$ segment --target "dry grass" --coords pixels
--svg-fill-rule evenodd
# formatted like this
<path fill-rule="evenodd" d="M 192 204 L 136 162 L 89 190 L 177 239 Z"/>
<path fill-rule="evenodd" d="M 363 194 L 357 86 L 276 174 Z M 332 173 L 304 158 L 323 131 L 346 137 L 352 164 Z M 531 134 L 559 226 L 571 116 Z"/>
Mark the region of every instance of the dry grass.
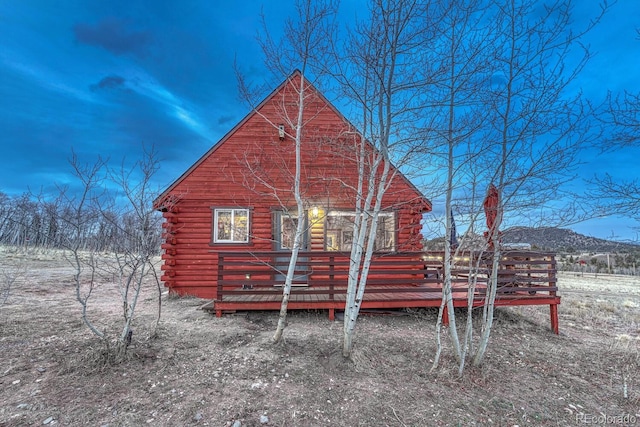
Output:
<path fill-rule="evenodd" d="M 561 276 L 560 337 L 549 332 L 547 307 L 522 307 L 499 309 L 486 363 L 482 368 L 469 368 L 461 378 L 447 348 L 439 371 L 429 372 L 435 348 L 434 337 L 435 312 L 426 310 L 408 312 L 403 316 L 363 316 L 357 328 L 356 347 L 352 360 L 343 360 L 340 350 L 342 324 L 329 321 L 325 312 L 297 312 L 290 316 L 284 344 L 275 346 L 270 343 L 277 319 L 276 313 L 245 313 L 216 318 L 197 309 L 203 301 L 193 298 L 163 298 L 163 318 L 156 338 L 150 337 L 155 297 L 151 286 L 144 296 L 128 362 L 115 366 L 104 364 L 103 349 L 80 322 L 79 306 L 74 302 L 69 269 L 57 254 L 33 254 L 7 253 L 0 253 L 7 265 L 27 258 L 29 267 L 0 311 L 0 425 L 40 425 L 51 416 L 58 425 L 191 425 L 226 426 L 239 419 L 243 426 L 261 426 L 260 417 L 266 415 L 273 426 L 361 426 L 576 425 L 579 414 L 634 415 L 640 420 L 640 312 L 640 282 L 637 278 Z M 89 314 L 106 329 L 119 323 L 118 296 L 113 284 L 106 281 L 99 286 Z"/>

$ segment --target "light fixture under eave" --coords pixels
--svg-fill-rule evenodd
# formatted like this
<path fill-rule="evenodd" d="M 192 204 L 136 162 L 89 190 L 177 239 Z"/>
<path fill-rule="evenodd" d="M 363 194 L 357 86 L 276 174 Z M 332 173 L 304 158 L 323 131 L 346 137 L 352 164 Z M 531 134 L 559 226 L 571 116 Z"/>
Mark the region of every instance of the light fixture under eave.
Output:
<path fill-rule="evenodd" d="M 280 124 L 278 125 L 278 129 L 279 137 L 280 141 L 283 141 L 285 137 L 285 129 L 284 124 Z"/>

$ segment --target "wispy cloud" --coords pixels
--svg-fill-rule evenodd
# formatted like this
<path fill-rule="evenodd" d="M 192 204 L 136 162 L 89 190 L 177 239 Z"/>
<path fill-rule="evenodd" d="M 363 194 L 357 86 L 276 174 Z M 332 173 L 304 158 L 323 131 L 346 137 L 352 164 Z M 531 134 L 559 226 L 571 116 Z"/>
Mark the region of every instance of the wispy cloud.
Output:
<path fill-rule="evenodd" d="M 45 65 L 23 59 L 21 59 L 18 55 L 0 52 L 0 60 L 4 67 L 21 76 L 30 80 L 40 87 L 53 91 L 65 96 L 75 98 L 87 102 L 97 102 L 97 99 L 85 90 L 68 83 L 63 75 Z"/>
<path fill-rule="evenodd" d="M 97 83 L 89 86 L 92 91 L 96 91 L 102 89 L 114 89 L 124 87 L 126 80 L 124 77 L 117 75 L 110 75 L 103 78 Z"/>
<path fill-rule="evenodd" d="M 88 45 L 99 46 L 115 54 L 120 55 L 130 53 L 139 56 L 145 56 L 152 41 L 153 37 L 151 32 L 134 29 L 132 22 L 120 18 L 112 17 L 107 17 L 100 21 L 94 25 L 83 23 L 76 24 L 74 27 L 74 33 L 77 41 Z"/>
<path fill-rule="evenodd" d="M 152 77 L 142 71 L 138 71 L 136 76 L 130 79 L 131 83 L 131 88 L 138 93 L 162 105 L 168 114 L 178 120 L 185 126 L 197 134 L 211 141 L 215 139 L 209 128 L 196 112 L 194 107 L 186 100 L 179 97 L 163 86 Z"/>

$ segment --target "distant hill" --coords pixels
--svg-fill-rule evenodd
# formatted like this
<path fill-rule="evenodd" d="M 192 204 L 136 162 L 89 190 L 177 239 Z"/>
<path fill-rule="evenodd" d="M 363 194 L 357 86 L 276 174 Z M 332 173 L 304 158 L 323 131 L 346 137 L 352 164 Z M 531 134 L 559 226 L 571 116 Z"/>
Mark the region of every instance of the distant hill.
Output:
<path fill-rule="evenodd" d="M 640 245 L 619 242 L 596 238 L 577 233 L 572 230 L 552 227 L 541 227 L 537 228 L 525 227 L 513 227 L 504 231 L 502 243 L 528 243 L 535 248 L 559 252 L 579 252 L 583 251 L 592 252 L 627 252 L 640 251 Z"/>
<path fill-rule="evenodd" d="M 513 227 L 503 231 L 502 243 L 506 245 L 510 244 L 529 245 L 532 249 L 545 250 L 554 252 L 577 253 L 585 252 L 598 253 L 621 253 L 640 252 L 640 245 L 596 238 L 583 235 L 571 230 L 552 227 L 541 227 L 537 228 L 525 227 Z M 442 250 L 444 246 L 444 238 L 438 238 L 424 242 L 424 249 L 429 250 Z M 471 241 L 467 240 L 466 245 L 481 247 L 485 244 L 482 235 L 476 235 Z"/>

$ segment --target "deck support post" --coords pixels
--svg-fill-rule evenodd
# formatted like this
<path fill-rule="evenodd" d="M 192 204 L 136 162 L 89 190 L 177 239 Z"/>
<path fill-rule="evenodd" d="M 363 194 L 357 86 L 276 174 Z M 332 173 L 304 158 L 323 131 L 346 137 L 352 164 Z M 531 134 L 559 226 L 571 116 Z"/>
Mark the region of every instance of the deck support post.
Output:
<path fill-rule="evenodd" d="M 216 311 L 215 309 L 216 317 L 220 318 L 221 316 L 222 318 L 222 310 L 218 309 Z"/>
<path fill-rule="evenodd" d="M 223 297 L 223 287 L 221 283 L 224 278 L 224 256 L 223 256 L 219 254 L 217 256 L 217 267 L 218 265 L 217 272 L 217 293 L 216 298 L 218 301 L 222 301 Z"/>
<path fill-rule="evenodd" d="M 334 321 L 335 319 L 335 310 L 334 308 L 330 308 L 329 311 L 329 319 L 330 321 Z"/>
<path fill-rule="evenodd" d="M 443 325 L 448 327 L 449 325 L 449 320 L 448 309 L 446 305 L 443 308 L 442 319 L 442 323 Z"/>
<path fill-rule="evenodd" d="M 557 335 L 559 334 L 559 324 L 558 309 L 558 305 L 556 304 L 550 304 L 550 314 L 551 328 L 553 332 Z"/>
<path fill-rule="evenodd" d="M 329 288 L 329 300 L 333 301 L 334 299 L 334 284 L 335 274 L 334 276 L 335 270 L 335 257 L 330 255 L 329 260 L 329 279 L 330 283 Z M 331 313 L 330 316 L 330 320 L 334 320 L 331 317 Z"/>

